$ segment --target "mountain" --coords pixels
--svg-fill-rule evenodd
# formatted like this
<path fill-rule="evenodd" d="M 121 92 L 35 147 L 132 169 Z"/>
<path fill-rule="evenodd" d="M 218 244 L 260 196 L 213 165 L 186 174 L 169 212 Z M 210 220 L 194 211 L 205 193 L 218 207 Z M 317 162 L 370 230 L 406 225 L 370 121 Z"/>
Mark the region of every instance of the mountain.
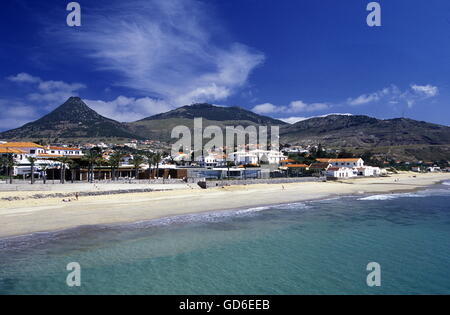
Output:
<path fill-rule="evenodd" d="M 171 130 L 176 126 L 183 125 L 193 129 L 193 119 L 199 117 L 203 117 L 203 127 L 214 125 L 223 128 L 226 126 L 242 126 L 246 127 L 250 125 L 281 126 L 289 125 L 282 121 L 268 117 L 259 115 L 239 107 L 228 107 L 216 106 L 209 104 L 194 104 L 192 105 L 184 106 L 168 112 L 156 115 L 128 124 L 127 125 L 133 133 L 140 135 L 141 137 L 158 139 L 164 141 L 170 141 Z"/>
<path fill-rule="evenodd" d="M 375 152 L 388 152 L 393 156 L 405 159 L 450 159 L 450 127 L 404 118 L 400 118 L 383 120 L 360 115 L 327 115 L 329 116 L 312 118 L 281 128 L 280 135 L 282 143 L 299 144 L 321 144 L 327 147 L 346 148 L 350 151 L 362 152 L 368 150 Z"/>
<path fill-rule="evenodd" d="M 330 115 L 323 117 L 317 117 L 295 123 L 285 127 L 280 131 L 282 140 L 288 143 L 305 143 L 309 144 L 320 143 L 330 146 L 342 147 L 373 146 L 414 145 L 421 144 L 437 145 L 450 144 L 450 127 L 404 118 L 382 120 L 360 115 Z"/>
<path fill-rule="evenodd" d="M 236 106 L 230 107 L 216 106 L 209 104 L 204 103 L 200 104 L 196 104 L 184 106 L 168 112 L 152 116 L 141 120 L 142 121 L 156 120 L 176 118 L 182 118 L 193 119 L 197 117 L 201 117 L 204 119 L 212 121 L 245 121 L 260 125 L 288 125 L 285 122 L 265 116 L 262 116 L 248 110 Z"/>
<path fill-rule="evenodd" d="M 51 139 L 72 138 L 70 139 L 89 138 L 136 138 L 136 136 L 129 131 L 126 125 L 111 119 L 102 116 L 90 108 L 78 97 L 70 97 L 66 102 L 48 114 L 37 120 L 29 123 L 19 128 L 0 133 L 0 138 L 5 139 Z"/>

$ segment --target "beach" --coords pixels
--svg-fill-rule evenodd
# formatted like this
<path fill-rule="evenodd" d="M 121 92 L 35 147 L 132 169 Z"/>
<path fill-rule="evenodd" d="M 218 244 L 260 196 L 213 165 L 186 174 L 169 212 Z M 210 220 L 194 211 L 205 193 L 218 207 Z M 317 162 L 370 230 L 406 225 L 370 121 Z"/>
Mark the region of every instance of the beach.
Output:
<path fill-rule="evenodd" d="M 0 191 L 0 238 L 43 232 L 62 230 L 86 225 L 117 224 L 144 221 L 166 217 L 211 211 L 245 208 L 330 198 L 338 196 L 394 193 L 418 190 L 442 181 L 450 180 L 450 173 L 429 173 L 425 174 L 407 173 L 400 173 L 388 177 L 351 179 L 340 181 L 316 182 L 281 184 L 266 184 L 220 187 L 204 190 L 192 186 L 165 186 L 171 190 L 146 192 L 91 196 L 83 196 L 76 200 L 72 197 L 70 202 L 63 202 L 62 198 L 51 197 L 38 199 L 28 198 L 36 194 L 50 194 L 50 191 Z M 65 184 L 64 192 L 71 191 L 70 184 Z M 17 197 L 21 200 L 5 200 L 1 198 Z M 72 188 L 79 190 L 79 184 L 75 184 Z M 56 189 L 51 191 L 52 194 L 59 191 Z"/>

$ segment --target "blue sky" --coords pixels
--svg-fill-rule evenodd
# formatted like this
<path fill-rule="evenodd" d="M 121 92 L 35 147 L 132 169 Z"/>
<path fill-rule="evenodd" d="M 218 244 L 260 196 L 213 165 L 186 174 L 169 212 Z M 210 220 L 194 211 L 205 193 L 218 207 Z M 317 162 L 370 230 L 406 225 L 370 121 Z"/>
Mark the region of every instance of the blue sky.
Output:
<path fill-rule="evenodd" d="M 380 118 L 405 117 L 449 125 L 450 71 L 450 2 L 445 0 L 379 0 L 382 10 L 382 26 L 370 28 L 366 23 L 368 0 L 226 0 L 132 0 L 128 1 L 114 0 L 78 1 L 82 9 L 82 27 L 67 27 L 66 22 L 68 0 L 10 0 L 0 3 L 0 131 L 13 128 L 38 118 L 61 104 L 71 95 L 78 95 L 102 115 L 121 121 L 132 121 L 195 102 L 208 102 L 220 105 L 237 105 L 259 113 L 293 122 L 309 117 L 331 113 L 364 114 Z"/>

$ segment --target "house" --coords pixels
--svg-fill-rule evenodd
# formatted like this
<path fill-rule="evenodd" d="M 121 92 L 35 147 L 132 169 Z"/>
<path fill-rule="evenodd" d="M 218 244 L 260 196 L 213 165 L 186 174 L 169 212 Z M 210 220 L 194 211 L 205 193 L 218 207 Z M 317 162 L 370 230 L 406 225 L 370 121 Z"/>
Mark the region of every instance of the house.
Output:
<path fill-rule="evenodd" d="M 0 148 L 4 148 L 17 149 L 24 152 L 27 155 L 34 156 L 40 154 L 46 154 L 44 146 L 39 145 L 35 143 L 29 142 L 6 142 L 8 143 L 0 144 Z"/>
<path fill-rule="evenodd" d="M 333 166 L 329 163 L 326 163 L 320 162 L 318 163 L 312 163 L 309 167 L 309 171 L 310 171 L 315 174 L 318 175 L 324 176 L 326 172 L 327 169 Z"/>
<path fill-rule="evenodd" d="M 338 178 L 336 179 L 345 178 L 350 178 L 355 177 L 358 175 L 356 171 L 352 168 L 344 167 L 331 167 L 327 169 L 325 173 L 327 177 L 332 178 Z"/>
<path fill-rule="evenodd" d="M 215 167 L 226 166 L 226 155 L 222 153 L 209 153 L 209 154 L 205 156 L 201 156 L 197 158 L 197 161 L 200 167 Z"/>
<path fill-rule="evenodd" d="M 279 164 L 282 160 L 286 159 L 283 153 L 273 150 L 256 150 L 246 151 L 245 150 L 234 152 L 229 154 L 229 159 L 235 162 L 236 165 L 255 164 Z"/>
<path fill-rule="evenodd" d="M 344 158 L 336 159 L 320 158 L 316 161 L 323 163 L 329 163 L 334 167 L 351 167 L 349 168 L 358 167 L 363 167 L 364 165 L 364 161 L 360 158 Z"/>
<path fill-rule="evenodd" d="M 379 167 L 365 166 L 363 167 L 358 167 L 353 169 L 357 171 L 357 175 L 360 176 L 380 176 L 381 174 L 381 170 Z"/>
<path fill-rule="evenodd" d="M 411 169 L 411 171 L 416 172 L 421 172 L 422 170 L 420 166 L 413 166 Z"/>
<path fill-rule="evenodd" d="M 282 169 L 286 170 L 289 176 L 296 176 L 304 174 L 307 170 L 308 170 L 309 166 L 305 164 L 289 164 L 284 167 L 280 167 L 280 169 Z"/>
<path fill-rule="evenodd" d="M 47 146 L 45 149 L 45 154 L 52 155 L 57 155 L 69 157 L 75 157 L 75 158 L 83 156 L 82 150 L 78 148 L 65 147 Z"/>

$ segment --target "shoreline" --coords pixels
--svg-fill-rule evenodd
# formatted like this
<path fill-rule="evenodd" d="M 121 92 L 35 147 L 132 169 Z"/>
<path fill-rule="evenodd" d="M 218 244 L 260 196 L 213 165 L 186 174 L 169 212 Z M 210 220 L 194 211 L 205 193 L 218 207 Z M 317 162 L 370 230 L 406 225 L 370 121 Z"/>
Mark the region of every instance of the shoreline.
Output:
<path fill-rule="evenodd" d="M 208 190 L 186 189 L 120 194 L 82 197 L 79 201 L 64 203 L 58 198 L 31 199 L 7 201 L 0 201 L 0 240 L 47 232 L 56 232 L 84 226 L 128 224 L 151 221 L 161 219 L 201 213 L 246 209 L 256 207 L 267 207 L 283 204 L 311 201 L 346 196 L 354 196 L 372 194 L 383 194 L 412 192 L 424 189 L 430 186 L 450 179 L 450 174 L 423 174 L 401 173 L 391 177 L 350 179 L 336 182 L 315 182 L 284 184 L 262 184 L 206 189 Z"/>

